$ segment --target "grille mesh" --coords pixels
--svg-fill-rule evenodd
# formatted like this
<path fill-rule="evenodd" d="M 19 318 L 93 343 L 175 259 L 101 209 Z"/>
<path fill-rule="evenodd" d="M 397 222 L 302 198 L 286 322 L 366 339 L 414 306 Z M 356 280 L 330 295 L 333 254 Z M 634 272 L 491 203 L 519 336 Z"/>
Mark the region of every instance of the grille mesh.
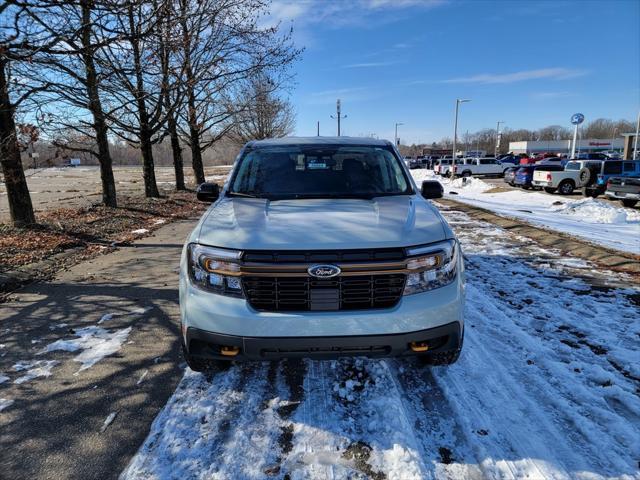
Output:
<path fill-rule="evenodd" d="M 397 304 L 404 290 L 405 274 L 385 274 L 380 275 L 345 276 L 319 280 L 308 277 L 297 278 L 285 277 L 269 277 L 249 276 L 242 279 L 243 287 L 245 295 L 251 306 L 257 310 L 268 311 L 350 310 L 390 308 Z M 314 303 L 313 298 L 331 296 L 332 292 L 337 294 L 336 308 L 328 308 L 326 303 Z M 326 295 L 322 295 L 322 290 L 326 290 Z M 312 292 L 321 294 L 312 296 Z"/>

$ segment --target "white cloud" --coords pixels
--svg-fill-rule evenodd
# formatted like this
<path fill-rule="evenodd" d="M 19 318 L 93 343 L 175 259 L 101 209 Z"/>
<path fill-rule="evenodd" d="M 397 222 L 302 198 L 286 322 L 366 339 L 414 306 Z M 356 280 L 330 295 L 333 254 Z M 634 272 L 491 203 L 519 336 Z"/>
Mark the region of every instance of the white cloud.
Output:
<path fill-rule="evenodd" d="M 318 105 L 323 104 L 334 104 L 338 98 L 347 102 L 354 102 L 367 100 L 375 96 L 374 90 L 364 87 L 354 87 L 352 88 L 345 88 L 320 91 L 311 93 L 307 101 L 308 104 L 314 104 Z"/>
<path fill-rule="evenodd" d="M 445 0 L 368 0 L 364 2 L 364 6 L 375 9 L 382 8 L 408 8 L 412 7 L 429 8 L 441 5 L 448 2 Z"/>
<path fill-rule="evenodd" d="M 576 94 L 572 92 L 564 91 L 559 91 L 555 92 L 537 92 L 530 95 L 535 99 L 545 100 L 546 99 L 553 99 L 569 97 L 575 96 Z"/>
<path fill-rule="evenodd" d="M 367 63 L 357 63 L 345 65 L 344 64 L 343 68 L 372 68 L 389 66 L 394 64 L 396 62 L 369 62 Z"/>
<path fill-rule="evenodd" d="M 586 75 L 589 71 L 575 69 L 559 68 L 547 68 L 545 69 L 530 70 L 504 74 L 481 74 L 469 77 L 463 77 L 443 80 L 443 83 L 467 83 L 490 84 L 503 84 L 531 80 L 541 79 L 562 80 L 574 78 Z"/>

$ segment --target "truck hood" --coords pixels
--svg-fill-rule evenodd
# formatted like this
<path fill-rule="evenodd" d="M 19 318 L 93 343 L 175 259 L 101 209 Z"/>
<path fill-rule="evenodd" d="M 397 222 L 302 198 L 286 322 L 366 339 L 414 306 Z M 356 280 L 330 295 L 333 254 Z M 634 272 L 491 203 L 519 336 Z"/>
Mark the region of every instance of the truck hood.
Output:
<path fill-rule="evenodd" d="M 405 195 L 380 197 L 371 200 L 359 199 L 304 199 L 271 201 L 263 199 L 237 198 L 224 197 L 213 205 L 201 220 L 200 227 L 195 230 L 191 240 L 202 244 L 219 247 L 246 250 L 308 250 L 382 248 L 417 245 L 440 241 L 451 237 L 452 233 L 435 207 L 421 197 Z"/>

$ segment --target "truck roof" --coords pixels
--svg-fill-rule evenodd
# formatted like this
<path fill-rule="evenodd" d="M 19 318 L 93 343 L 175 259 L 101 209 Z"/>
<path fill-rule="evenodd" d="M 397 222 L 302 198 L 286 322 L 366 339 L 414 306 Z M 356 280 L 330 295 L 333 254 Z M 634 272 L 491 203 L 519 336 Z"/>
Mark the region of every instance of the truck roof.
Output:
<path fill-rule="evenodd" d="M 247 143 L 248 147 L 283 146 L 296 145 L 348 145 L 359 146 L 389 146 L 393 143 L 387 140 L 382 140 L 365 137 L 347 137 L 343 136 L 337 137 L 315 136 L 313 137 L 285 137 L 251 141 Z"/>

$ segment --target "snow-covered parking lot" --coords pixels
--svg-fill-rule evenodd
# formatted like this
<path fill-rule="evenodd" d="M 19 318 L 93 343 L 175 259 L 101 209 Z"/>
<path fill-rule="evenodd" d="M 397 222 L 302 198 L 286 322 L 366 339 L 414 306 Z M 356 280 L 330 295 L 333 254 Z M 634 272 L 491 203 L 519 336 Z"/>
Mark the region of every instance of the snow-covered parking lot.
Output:
<path fill-rule="evenodd" d="M 153 423 L 148 437 L 123 474 L 122 479 L 206 478 L 235 479 L 321 479 L 504 478 L 559 479 L 638 478 L 640 474 L 640 294 L 627 277 L 607 272 L 581 259 L 564 257 L 493 225 L 474 221 L 461 211 L 440 206 L 463 244 L 468 272 L 465 345 L 459 362 L 451 367 L 425 368 L 410 360 L 384 360 L 296 361 L 234 365 L 210 376 L 187 371 L 172 397 Z"/>
<path fill-rule="evenodd" d="M 495 212 L 499 214 L 522 219 L 531 223 L 576 236 L 604 246 L 640 255 L 640 210 L 622 207 L 621 205 L 590 198 L 574 198 L 537 192 L 529 192 L 519 189 L 500 190 L 479 178 L 461 178 L 451 179 L 438 176 L 430 170 L 420 169 L 411 171 L 418 186 L 424 180 L 436 180 L 442 183 L 446 197 Z"/>

